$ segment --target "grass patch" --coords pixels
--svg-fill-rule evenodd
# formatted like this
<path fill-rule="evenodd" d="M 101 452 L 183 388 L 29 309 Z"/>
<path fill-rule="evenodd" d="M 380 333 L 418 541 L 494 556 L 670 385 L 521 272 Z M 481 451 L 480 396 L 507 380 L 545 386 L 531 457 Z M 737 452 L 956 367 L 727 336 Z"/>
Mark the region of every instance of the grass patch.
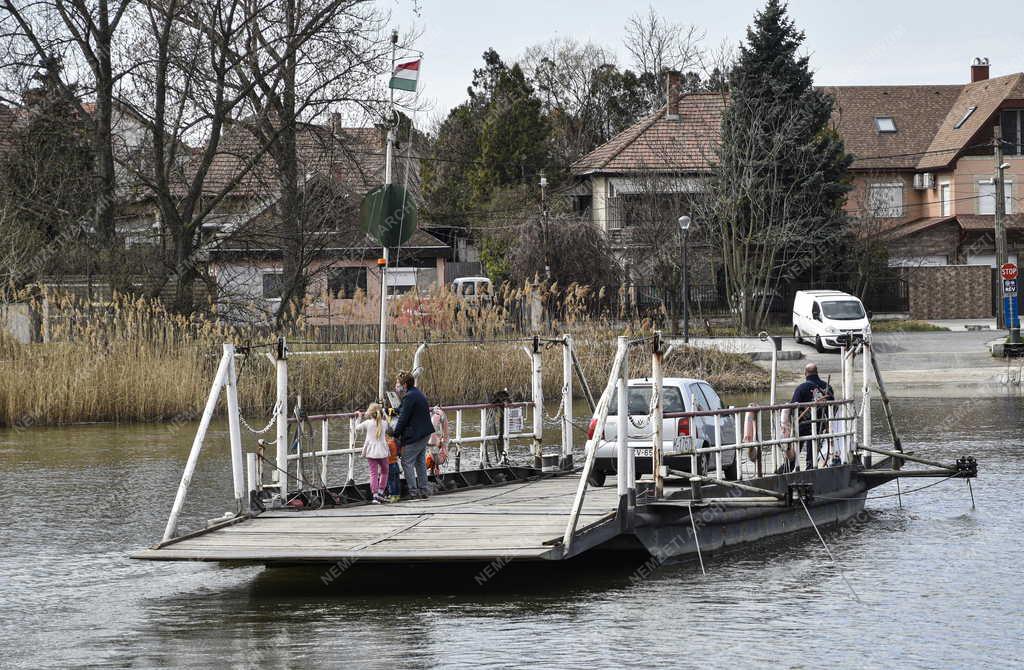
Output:
<path fill-rule="evenodd" d="M 948 328 L 930 323 L 925 321 L 915 320 L 910 320 L 890 319 L 871 322 L 871 333 L 909 332 L 949 332 Z"/>

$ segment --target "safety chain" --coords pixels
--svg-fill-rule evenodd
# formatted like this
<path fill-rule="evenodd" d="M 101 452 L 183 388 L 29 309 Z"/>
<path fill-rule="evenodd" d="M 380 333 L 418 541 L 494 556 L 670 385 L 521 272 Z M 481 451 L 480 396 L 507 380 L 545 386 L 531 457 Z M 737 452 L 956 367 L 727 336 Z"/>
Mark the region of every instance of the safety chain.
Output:
<path fill-rule="evenodd" d="M 271 414 L 271 419 L 265 427 L 259 430 L 252 428 L 250 424 L 245 420 L 240 411 L 238 415 L 240 424 L 253 434 L 260 435 L 267 433 L 275 424 L 277 420 L 277 412 L 280 404 L 278 401 L 273 408 Z"/>

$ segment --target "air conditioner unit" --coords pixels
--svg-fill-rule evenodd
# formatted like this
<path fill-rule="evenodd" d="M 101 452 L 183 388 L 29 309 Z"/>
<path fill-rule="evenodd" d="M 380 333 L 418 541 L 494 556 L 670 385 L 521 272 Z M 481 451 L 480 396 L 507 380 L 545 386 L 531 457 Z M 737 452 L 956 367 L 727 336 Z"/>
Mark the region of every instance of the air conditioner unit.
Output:
<path fill-rule="evenodd" d="M 917 190 L 935 189 L 935 177 L 933 173 L 916 173 L 913 178 L 913 188 Z"/>

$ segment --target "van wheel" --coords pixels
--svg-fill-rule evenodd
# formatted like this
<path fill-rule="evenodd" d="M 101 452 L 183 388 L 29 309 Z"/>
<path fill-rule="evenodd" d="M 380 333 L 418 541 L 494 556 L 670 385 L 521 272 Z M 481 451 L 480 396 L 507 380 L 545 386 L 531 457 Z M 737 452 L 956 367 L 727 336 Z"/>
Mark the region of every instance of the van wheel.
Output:
<path fill-rule="evenodd" d="M 597 470 L 593 470 L 590 474 L 588 478 L 588 483 L 593 486 L 598 487 L 603 487 L 605 483 L 606 479 L 606 473 L 602 471 Z"/>
<path fill-rule="evenodd" d="M 738 477 L 737 476 L 737 459 L 734 458 L 733 462 L 728 465 L 723 466 L 723 472 L 724 476 L 727 481 L 736 481 Z"/>
<path fill-rule="evenodd" d="M 796 343 L 801 344 L 803 343 L 803 338 L 802 338 L 798 327 L 794 326 L 794 339 Z"/>
<path fill-rule="evenodd" d="M 814 343 L 815 348 L 818 353 L 824 353 L 825 350 L 820 336 L 816 336 L 815 339 L 815 345 Z"/>

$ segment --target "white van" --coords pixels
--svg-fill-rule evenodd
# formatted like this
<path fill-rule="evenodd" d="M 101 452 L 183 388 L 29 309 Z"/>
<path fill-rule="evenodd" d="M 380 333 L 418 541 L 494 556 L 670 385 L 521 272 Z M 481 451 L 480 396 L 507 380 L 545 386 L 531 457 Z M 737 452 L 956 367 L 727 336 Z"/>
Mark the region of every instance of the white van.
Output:
<path fill-rule="evenodd" d="M 837 340 L 838 336 L 848 334 L 862 337 L 870 334 L 869 314 L 858 297 L 843 292 L 826 290 L 797 291 L 794 301 L 792 320 L 795 340 L 799 343 L 806 341 L 812 342 L 819 353 L 827 349 L 838 349 L 841 345 Z"/>
<path fill-rule="evenodd" d="M 450 287 L 451 292 L 459 298 L 471 303 L 478 302 L 485 302 L 490 300 L 492 295 L 492 283 L 489 278 L 481 276 L 470 276 L 455 279 L 452 283 Z"/>

